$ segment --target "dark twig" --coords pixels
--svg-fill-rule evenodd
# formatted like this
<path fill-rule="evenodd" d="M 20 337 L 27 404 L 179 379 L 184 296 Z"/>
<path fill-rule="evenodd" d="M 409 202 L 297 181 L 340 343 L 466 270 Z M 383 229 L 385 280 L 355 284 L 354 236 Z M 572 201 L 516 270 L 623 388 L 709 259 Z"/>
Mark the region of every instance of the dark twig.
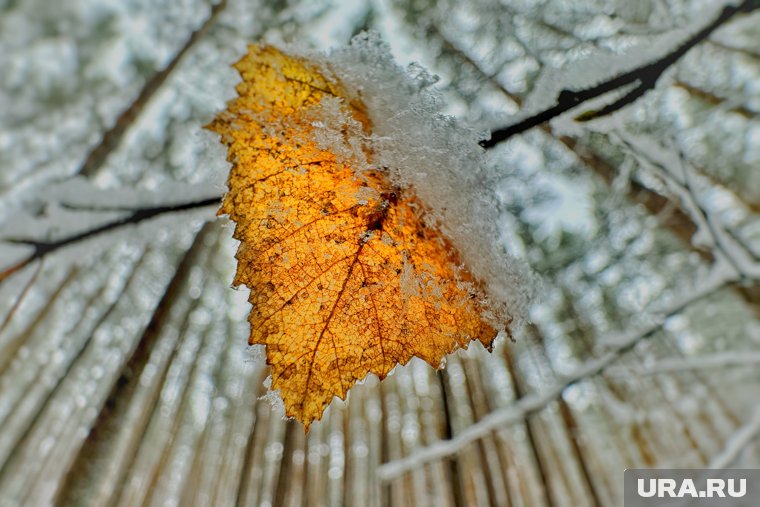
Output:
<path fill-rule="evenodd" d="M 713 32 L 739 13 L 747 13 L 760 8 L 760 0 L 745 0 L 738 6 L 726 6 L 718 17 L 670 53 L 656 61 L 636 68 L 585 90 L 562 90 L 557 97 L 556 104 L 515 124 L 493 131 L 490 139 L 481 141 L 480 145 L 487 149 L 515 135 L 526 131 L 566 112 L 589 100 L 599 97 L 613 91 L 622 89 L 628 86 L 635 85 L 632 90 L 628 91 L 623 97 L 599 110 L 583 113 L 575 119 L 579 121 L 586 121 L 610 114 L 630 104 L 654 88 L 661 75 L 671 66 L 695 46 L 710 36 Z"/>
<path fill-rule="evenodd" d="M 64 247 L 86 240 L 103 233 L 109 232 L 124 226 L 136 224 L 163 214 L 178 212 L 209 206 L 218 206 L 221 200 L 220 195 L 206 199 L 176 204 L 133 209 L 129 215 L 94 228 L 52 241 L 41 241 L 30 239 L 6 239 L 6 241 L 18 244 L 31 246 L 33 250 L 29 256 L 13 265 L 0 271 L 0 283 L 18 271 L 35 261 L 43 258 L 49 254 Z"/>

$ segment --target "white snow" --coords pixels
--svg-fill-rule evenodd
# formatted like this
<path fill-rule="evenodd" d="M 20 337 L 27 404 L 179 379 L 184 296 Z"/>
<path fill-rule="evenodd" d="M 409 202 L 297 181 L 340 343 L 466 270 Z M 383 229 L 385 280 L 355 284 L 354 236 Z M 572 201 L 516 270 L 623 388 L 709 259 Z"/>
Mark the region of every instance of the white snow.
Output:
<path fill-rule="evenodd" d="M 414 63 L 402 69 L 394 62 L 388 46 L 374 33 L 363 33 L 353 39 L 349 46 L 334 50 L 327 55 L 291 48 L 306 57 L 319 62 L 328 73 L 333 73 L 346 88 L 350 99 L 361 100 L 367 108 L 372 124 L 372 135 L 366 136 L 355 121 L 347 118 L 333 98 L 321 103 L 319 140 L 334 151 L 356 160 L 365 159 L 361 146 L 368 146 L 374 156 L 357 170 L 378 169 L 386 170 L 393 183 L 405 189 L 412 189 L 432 213 L 431 225 L 440 228 L 458 250 L 467 269 L 486 285 L 494 320 L 501 324 L 507 318 L 521 320 L 526 318 L 528 304 L 535 292 L 536 285 L 530 272 L 520 261 L 508 255 L 497 210 L 500 199 L 496 191 L 503 172 L 477 144 L 484 134 L 441 112 L 444 106 L 441 93 L 433 86 L 438 79 Z M 340 129 L 347 124 L 352 126 L 353 141 L 346 143 Z"/>

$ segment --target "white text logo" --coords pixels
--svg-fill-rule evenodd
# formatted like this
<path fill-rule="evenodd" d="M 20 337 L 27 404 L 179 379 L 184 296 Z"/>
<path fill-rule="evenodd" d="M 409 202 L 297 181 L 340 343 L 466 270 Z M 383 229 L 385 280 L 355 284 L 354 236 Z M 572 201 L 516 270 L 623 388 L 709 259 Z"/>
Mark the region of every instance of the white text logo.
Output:
<path fill-rule="evenodd" d="M 637 484 L 638 495 L 645 498 L 655 497 L 660 498 L 702 498 L 731 497 L 738 498 L 746 495 L 746 479 L 706 479 L 706 489 L 698 490 L 693 480 L 688 478 L 683 480 L 680 484 L 674 479 L 665 478 L 653 479 L 645 479 L 639 478 Z"/>

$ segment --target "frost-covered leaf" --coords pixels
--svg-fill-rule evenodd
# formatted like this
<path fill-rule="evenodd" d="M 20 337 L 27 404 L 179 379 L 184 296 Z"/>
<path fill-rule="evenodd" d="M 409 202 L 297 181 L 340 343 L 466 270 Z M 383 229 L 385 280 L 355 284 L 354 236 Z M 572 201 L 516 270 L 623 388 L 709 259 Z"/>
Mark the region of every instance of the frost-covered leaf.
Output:
<path fill-rule="evenodd" d="M 229 148 L 228 159 L 234 163 L 229 182 L 230 190 L 220 211 L 236 222 L 234 238 L 241 240 L 235 282 L 251 288 L 250 344 L 266 345 L 267 363 L 272 366 L 272 389 L 281 392 L 287 415 L 301 420 L 307 429 L 335 396 L 344 399 L 352 385 L 371 373 L 383 380 L 397 364 L 404 365 L 415 355 L 437 368 L 446 354 L 477 339 L 490 349 L 498 329 L 506 330 L 512 318 L 484 293 L 485 284 L 462 266 L 456 244 L 439 232 L 435 216 L 411 187 L 393 184 L 389 167 L 378 167 L 371 137 L 377 112 L 360 101 L 358 92 L 329 74 L 329 69 L 271 47 L 251 46 L 247 55 L 235 65 L 244 80 L 237 88 L 239 95 L 211 125 Z M 409 141 L 398 128 L 394 140 L 395 146 Z M 398 172 L 423 170 L 419 167 L 392 169 Z M 442 176 L 434 173 L 427 175 L 431 182 Z M 439 122 L 453 121 L 440 116 Z"/>

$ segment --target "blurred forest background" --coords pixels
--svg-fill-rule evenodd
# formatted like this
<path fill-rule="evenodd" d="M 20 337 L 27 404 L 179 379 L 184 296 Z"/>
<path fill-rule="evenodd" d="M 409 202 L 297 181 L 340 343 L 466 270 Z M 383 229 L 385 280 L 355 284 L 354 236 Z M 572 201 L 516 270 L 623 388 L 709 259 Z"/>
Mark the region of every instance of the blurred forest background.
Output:
<path fill-rule="evenodd" d="M 623 469 L 634 467 L 759 467 L 760 455 L 760 12 L 734 17 L 669 69 L 651 93 L 613 115 L 583 124 L 572 120 L 576 111 L 510 139 L 491 150 L 503 168 L 503 224 L 511 253 L 526 260 L 543 280 L 542 294 L 530 310 L 532 322 L 490 354 L 477 345 L 453 355 L 439 373 L 414 360 L 380 384 L 372 378 L 352 390 L 348 403 L 335 402 L 307 436 L 298 422 L 286 421 L 264 396 L 267 371 L 260 357 L 247 348 L 246 290 L 230 290 L 235 248 L 230 225 L 214 216 L 227 172 L 222 146 L 202 128 L 233 94 L 237 76 L 230 66 L 253 40 L 293 41 L 319 48 L 342 45 L 362 29 L 379 31 L 403 66 L 415 60 L 439 76 L 448 112 L 487 131 L 552 104 L 561 88 L 583 88 L 667 53 L 719 14 L 725 3 L 712 0 L 412 0 L 301 1 L 210 0 L 0 0 L 0 505 L 351 505 L 622 506 Z"/>

